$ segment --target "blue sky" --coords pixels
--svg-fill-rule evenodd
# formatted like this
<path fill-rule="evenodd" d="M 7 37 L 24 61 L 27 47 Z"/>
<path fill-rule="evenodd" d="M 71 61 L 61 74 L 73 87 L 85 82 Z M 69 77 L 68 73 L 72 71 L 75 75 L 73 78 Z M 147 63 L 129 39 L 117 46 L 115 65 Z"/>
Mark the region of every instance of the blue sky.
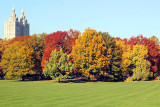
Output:
<path fill-rule="evenodd" d="M 30 34 L 37 33 L 43 33 L 41 32 L 51 33 L 60 30 L 62 31 L 71 29 L 79 30 L 82 34 L 85 29 L 89 27 L 97 30 L 98 31 L 109 32 L 112 36 L 116 37 L 127 38 L 141 34 L 146 37 L 150 37 L 153 35 L 160 37 L 160 0 L 4 0 L 0 2 L 0 38 L 4 38 L 4 21 L 8 20 L 11 14 L 13 6 L 15 7 L 16 14 L 19 18 L 21 14 L 22 8 L 23 8 L 25 15 L 28 20 L 30 24 Z"/>

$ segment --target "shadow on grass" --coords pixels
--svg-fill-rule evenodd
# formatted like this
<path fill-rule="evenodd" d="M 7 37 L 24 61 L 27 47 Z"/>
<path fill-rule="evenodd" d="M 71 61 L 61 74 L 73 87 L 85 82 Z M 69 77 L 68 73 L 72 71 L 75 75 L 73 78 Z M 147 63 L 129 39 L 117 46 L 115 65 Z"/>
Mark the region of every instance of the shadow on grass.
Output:
<path fill-rule="evenodd" d="M 29 80 L 24 80 L 26 81 L 18 80 L 13 80 L 10 82 L 32 82 Z"/>
<path fill-rule="evenodd" d="M 85 83 L 89 81 L 85 81 L 75 80 L 63 80 L 59 81 L 55 81 L 58 83 Z"/>
<path fill-rule="evenodd" d="M 113 82 L 111 83 L 116 82 L 118 81 L 107 81 L 93 80 L 84 79 L 80 79 L 76 78 L 78 79 L 63 79 L 59 81 L 58 80 L 55 82 L 62 83 L 90 83 L 103 82 Z M 123 81 L 119 81 L 117 82 L 121 82 Z"/>
<path fill-rule="evenodd" d="M 12 80 L 12 82 L 30 82 L 43 81 L 53 81 L 51 80 L 23 80 L 25 81 L 21 80 Z"/>
<path fill-rule="evenodd" d="M 114 83 L 125 82 L 123 81 L 104 81 L 96 80 L 92 80 L 78 79 L 63 79 L 59 81 L 57 80 L 23 80 L 25 81 L 21 80 L 12 80 L 12 82 L 29 82 L 42 81 L 50 81 L 58 83 L 90 83 L 103 82 Z"/>

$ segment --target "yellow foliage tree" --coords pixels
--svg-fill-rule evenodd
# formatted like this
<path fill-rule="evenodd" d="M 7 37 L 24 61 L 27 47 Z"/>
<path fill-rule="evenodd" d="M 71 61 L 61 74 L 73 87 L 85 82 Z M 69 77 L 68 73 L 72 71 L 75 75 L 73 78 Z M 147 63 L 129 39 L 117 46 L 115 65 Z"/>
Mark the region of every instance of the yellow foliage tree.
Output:
<path fill-rule="evenodd" d="M 32 74 L 34 73 L 32 69 L 34 68 L 34 59 L 33 55 L 34 51 L 32 47 L 32 46 L 25 42 L 16 42 L 14 43 L 9 45 L 9 47 L 5 49 L 3 53 L 1 63 L 0 61 L 0 66 L 2 67 L 5 74 L 5 78 L 10 79 L 18 79 L 27 74 Z"/>
<path fill-rule="evenodd" d="M 130 45 L 126 45 L 125 46 L 124 41 L 120 40 L 116 40 L 116 45 L 120 47 L 122 52 L 122 62 L 121 67 L 123 72 L 123 76 L 127 78 L 127 81 L 140 80 L 147 80 L 150 74 L 150 62 L 147 60 L 146 59 L 148 55 L 148 50 L 146 46 L 137 44 L 138 45 L 134 45 L 131 49 Z"/>
<path fill-rule="evenodd" d="M 124 41 L 120 40 L 116 40 L 118 39 L 114 40 L 116 41 L 116 45 L 120 48 L 122 52 L 121 51 L 122 55 L 121 54 L 122 58 L 121 69 L 124 77 L 125 77 L 129 76 L 132 71 L 131 67 L 130 69 L 131 62 L 130 57 L 131 49 L 129 45 L 125 45 Z"/>
<path fill-rule="evenodd" d="M 4 53 L 4 50 L 8 48 L 9 44 L 9 40 L 4 40 L 0 39 L 0 62 L 1 62 L 3 51 Z M 0 76 L 2 79 L 4 75 L 2 67 L 0 65 Z"/>
<path fill-rule="evenodd" d="M 145 59 L 148 57 L 148 51 L 147 47 L 143 45 L 137 45 L 139 44 L 135 45 L 134 45 L 130 55 L 130 60 L 132 61 L 131 63 L 133 67 L 132 73 L 133 72 L 131 79 L 132 77 L 132 80 L 148 80 L 148 78 L 150 75 L 150 67 L 151 65 L 149 61 Z"/>
<path fill-rule="evenodd" d="M 83 34 L 78 36 L 78 38 L 75 43 L 75 46 L 73 46 L 72 51 L 72 55 L 75 63 L 80 72 L 84 75 L 88 77 L 94 77 L 98 78 L 100 74 L 101 75 L 107 75 L 107 68 L 109 68 L 110 61 L 109 60 L 111 56 L 111 49 L 108 49 L 108 52 L 107 50 L 105 42 L 102 40 L 102 36 L 96 32 L 96 30 L 88 28 L 88 30 L 87 28 Z"/>

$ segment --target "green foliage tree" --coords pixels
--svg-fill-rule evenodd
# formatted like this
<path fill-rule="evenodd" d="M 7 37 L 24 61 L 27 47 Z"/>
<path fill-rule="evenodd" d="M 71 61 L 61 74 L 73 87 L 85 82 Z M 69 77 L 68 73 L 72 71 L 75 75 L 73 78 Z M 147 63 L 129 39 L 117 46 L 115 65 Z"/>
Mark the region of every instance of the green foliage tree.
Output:
<path fill-rule="evenodd" d="M 4 52 L 2 56 L 2 61 L 1 59 L 0 65 L 3 69 L 3 71 L 5 74 L 5 78 L 10 79 L 18 79 L 23 78 L 21 77 L 27 74 L 32 74 L 35 72 L 32 70 L 34 67 L 34 59 L 33 57 L 34 51 L 31 45 L 28 44 L 24 42 L 15 42 L 12 44 L 10 44 L 8 48 L 4 50 Z"/>
<path fill-rule="evenodd" d="M 73 70 L 76 69 L 76 65 L 71 61 L 71 57 L 68 53 L 68 56 L 65 52 L 64 54 L 62 49 L 60 49 L 60 51 L 55 50 L 51 52 L 51 57 L 50 55 L 49 61 L 45 61 L 45 66 L 43 72 L 45 76 L 50 76 L 52 79 L 57 78 L 59 79 L 60 82 L 60 79 L 64 79 L 73 77 Z"/>
<path fill-rule="evenodd" d="M 109 60 L 110 60 L 110 62 L 108 71 L 110 75 L 110 77 L 111 77 L 115 80 L 121 80 L 122 78 L 121 64 L 122 60 L 121 58 L 122 56 L 122 52 L 118 46 L 116 44 L 115 38 L 110 36 L 108 33 L 109 32 L 100 32 L 98 33 L 102 35 L 102 40 L 104 40 L 107 48 L 107 49 L 106 53 L 108 50 L 112 50 L 111 51 L 112 58 L 111 56 Z"/>

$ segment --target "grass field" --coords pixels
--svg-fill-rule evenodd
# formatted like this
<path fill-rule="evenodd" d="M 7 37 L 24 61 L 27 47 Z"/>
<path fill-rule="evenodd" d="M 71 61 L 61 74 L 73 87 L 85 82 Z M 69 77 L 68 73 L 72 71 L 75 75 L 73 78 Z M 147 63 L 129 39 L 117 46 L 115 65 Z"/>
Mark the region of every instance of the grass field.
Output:
<path fill-rule="evenodd" d="M 21 81 L 5 80 L 1 80 L 0 83 L 0 107 L 6 107 L 10 106 L 17 107 L 23 107 L 27 106 L 32 107 L 42 107 L 40 106 L 47 107 L 65 106 L 74 107 L 79 106 L 84 107 L 84 106 L 88 107 L 89 106 L 94 107 L 92 106 L 100 107 L 98 106 L 115 107 L 160 107 L 160 82 L 156 81 L 152 82 L 134 82 L 130 83 L 118 82 L 102 82 L 80 83 L 58 83 L 54 81 Z"/>

